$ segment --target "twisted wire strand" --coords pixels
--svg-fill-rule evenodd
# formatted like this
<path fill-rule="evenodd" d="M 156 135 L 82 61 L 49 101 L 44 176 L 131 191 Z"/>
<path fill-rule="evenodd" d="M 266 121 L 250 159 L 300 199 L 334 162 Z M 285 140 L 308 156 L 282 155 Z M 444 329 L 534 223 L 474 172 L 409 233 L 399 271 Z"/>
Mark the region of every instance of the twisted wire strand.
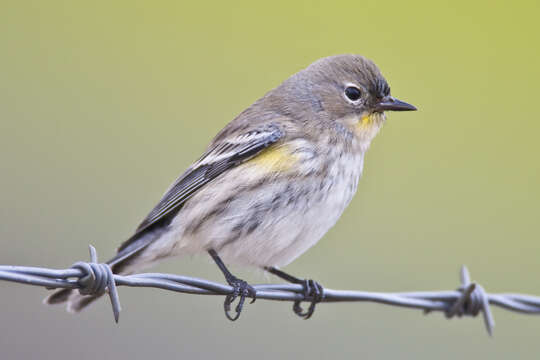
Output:
<path fill-rule="evenodd" d="M 117 286 L 148 287 L 190 294 L 207 295 L 220 295 L 225 296 L 234 292 L 231 286 L 197 278 L 179 275 L 158 273 L 144 273 L 125 276 L 113 274 L 108 264 L 98 263 L 97 253 L 94 247 L 90 246 L 90 262 L 78 262 L 68 269 L 60 270 L 36 267 L 0 265 L 0 280 L 45 287 L 49 289 L 58 288 L 78 289 L 83 295 L 100 295 L 108 292 L 115 321 L 119 322 L 119 315 L 121 310 Z M 540 314 L 540 297 L 523 294 L 509 293 L 489 294 L 477 283 L 471 281 L 468 269 L 463 265 L 460 276 L 461 284 L 457 290 L 440 291 L 396 292 L 392 293 L 325 289 L 323 302 L 370 302 L 394 306 L 424 310 L 425 314 L 435 311 L 443 312 L 447 318 L 467 316 L 475 317 L 482 313 L 484 324 L 489 335 L 492 336 L 495 324 L 490 306 L 494 305 L 507 310 L 525 314 Z M 280 301 L 305 301 L 303 285 L 293 284 L 260 284 L 253 286 L 257 293 L 257 299 Z"/>

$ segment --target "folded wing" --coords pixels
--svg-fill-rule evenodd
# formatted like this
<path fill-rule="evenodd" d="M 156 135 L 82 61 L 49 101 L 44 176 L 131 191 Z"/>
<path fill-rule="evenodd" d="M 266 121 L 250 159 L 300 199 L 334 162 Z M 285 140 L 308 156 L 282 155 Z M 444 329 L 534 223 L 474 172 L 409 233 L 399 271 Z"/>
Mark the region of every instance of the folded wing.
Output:
<path fill-rule="evenodd" d="M 160 201 L 138 227 L 134 235 L 119 246 L 117 255 L 108 262 L 112 265 L 116 265 L 142 250 L 157 238 L 155 236 L 148 236 L 152 233 L 159 233 L 160 229 L 164 228 L 177 213 L 186 201 L 190 199 L 198 190 L 228 170 L 256 156 L 263 150 L 279 141 L 283 135 L 282 130 L 276 125 L 271 123 L 243 133 L 234 137 L 228 137 L 214 144 L 203 156 L 175 181 Z"/>

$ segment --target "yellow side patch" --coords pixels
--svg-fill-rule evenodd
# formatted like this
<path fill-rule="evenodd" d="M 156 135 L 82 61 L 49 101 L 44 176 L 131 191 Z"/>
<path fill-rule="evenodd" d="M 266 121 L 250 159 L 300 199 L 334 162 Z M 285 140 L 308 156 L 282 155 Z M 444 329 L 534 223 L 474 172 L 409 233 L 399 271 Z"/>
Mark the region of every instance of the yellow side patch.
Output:
<path fill-rule="evenodd" d="M 291 169 L 298 159 L 295 155 L 291 154 L 288 148 L 283 146 L 279 146 L 277 147 L 271 147 L 262 151 L 261 153 L 250 160 L 246 163 L 252 164 L 263 167 L 269 171 L 279 172 L 284 171 Z"/>

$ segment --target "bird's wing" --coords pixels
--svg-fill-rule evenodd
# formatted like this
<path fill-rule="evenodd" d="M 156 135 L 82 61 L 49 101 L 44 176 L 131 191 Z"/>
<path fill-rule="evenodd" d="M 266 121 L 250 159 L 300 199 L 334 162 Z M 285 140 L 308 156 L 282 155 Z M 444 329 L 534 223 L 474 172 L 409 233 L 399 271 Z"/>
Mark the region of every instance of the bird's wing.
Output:
<path fill-rule="evenodd" d="M 227 137 L 216 142 L 203 155 L 200 159 L 175 181 L 160 201 L 138 227 L 134 235 L 118 247 L 118 255 L 108 263 L 114 264 L 119 262 L 145 247 L 154 240 L 156 236 L 143 236 L 151 227 L 157 226 L 160 221 L 168 219 L 180 209 L 186 201 L 205 185 L 228 170 L 255 156 L 262 151 L 278 141 L 283 136 L 283 132 L 277 125 L 270 123 L 233 137 Z"/>

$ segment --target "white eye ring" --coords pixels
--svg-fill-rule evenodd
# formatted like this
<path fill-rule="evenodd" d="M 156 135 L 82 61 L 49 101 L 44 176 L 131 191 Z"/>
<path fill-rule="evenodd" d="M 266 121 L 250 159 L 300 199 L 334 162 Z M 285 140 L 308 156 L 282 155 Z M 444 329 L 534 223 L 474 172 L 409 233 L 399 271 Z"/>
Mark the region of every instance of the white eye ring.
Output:
<path fill-rule="evenodd" d="M 346 85 L 345 89 L 343 93 L 346 100 L 351 103 L 357 105 L 362 99 L 363 92 L 361 88 L 353 84 L 346 84 Z"/>

